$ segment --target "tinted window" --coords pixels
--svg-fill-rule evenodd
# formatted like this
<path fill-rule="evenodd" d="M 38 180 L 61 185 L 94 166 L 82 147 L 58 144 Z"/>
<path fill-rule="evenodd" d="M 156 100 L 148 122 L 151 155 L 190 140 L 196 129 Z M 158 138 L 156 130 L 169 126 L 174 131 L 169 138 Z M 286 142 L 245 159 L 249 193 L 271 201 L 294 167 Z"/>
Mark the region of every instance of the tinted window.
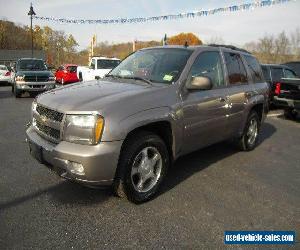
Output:
<path fill-rule="evenodd" d="M 285 64 L 286 65 L 293 69 L 294 71 L 294 73 L 295 71 L 297 75 L 300 76 L 300 62 L 293 62 Z"/>
<path fill-rule="evenodd" d="M 116 67 L 120 62 L 119 60 L 112 60 L 98 59 L 97 62 L 97 69 L 112 69 Z"/>
<path fill-rule="evenodd" d="M 285 78 L 297 78 L 296 74 L 291 70 L 287 69 L 284 69 L 284 74 L 285 72 L 284 76 L 285 74 Z"/>
<path fill-rule="evenodd" d="M 272 67 L 271 69 L 272 81 L 279 81 L 284 77 L 283 73 L 283 69 L 281 68 L 276 68 Z"/>
<path fill-rule="evenodd" d="M 224 54 L 227 68 L 228 72 L 229 82 L 231 84 L 236 84 L 247 83 L 248 81 L 245 67 L 244 67 L 243 63 L 239 54 L 225 52 Z"/>
<path fill-rule="evenodd" d="M 247 63 L 249 69 L 251 73 L 252 78 L 254 83 L 262 82 L 263 81 L 261 73 L 261 68 L 257 60 L 252 56 L 245 55 L 244 57 Z"/>
<path fill-rule="evenodd" d="M 67 70 L 72 73 L 76 73 L 77 71 L 77 66 L 69 66 L 68 65 Z"/>
<path fill-rule="evenodd" d="M 18 69 L 21 70 L 47 70 L 47 68 L 44 62 L 45 61 L 40 60 L 27 59 L 23 60 L 20 60 L 18 64 Z"/>
<path fill-rule="evenodd" d="M 265 80 L 270 81 L 270 74 L 267 66 L 262 66 L 262 70 Z"/>
<path fill-rule="evenodd" d="M 218 87 L 224 85 L 224 81 L 221 58 L 219 52 L 203 52 L 198 56 L 193 65 L 189 74 L 188 81 L 191 81 L 192 77 L 203 76 L 210 78 L 214 86 Z"/>

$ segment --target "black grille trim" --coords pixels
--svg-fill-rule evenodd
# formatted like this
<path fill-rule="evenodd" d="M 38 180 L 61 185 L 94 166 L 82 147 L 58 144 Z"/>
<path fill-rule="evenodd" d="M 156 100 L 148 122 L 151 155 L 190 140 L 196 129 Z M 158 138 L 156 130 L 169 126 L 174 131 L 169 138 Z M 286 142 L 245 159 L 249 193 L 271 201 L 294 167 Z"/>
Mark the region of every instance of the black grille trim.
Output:
<path fill-rule="evenodd" d="M 63 116 L 64 114 L 60 112 L 53 110 L 47 108 L 40 105 L 37 105 L 37 106 L 36 110 L 39 115 L 42 116 L 43 116 L 51 120 L 57 121 L 58 122 L 62 122 L 63 118 Z"/>
<path fill-rule="evenodd" d="M 53 138 L 58 141 L 60 140 L 60 131 L 56 129 L 54 129 L 45 125 L 44 125 L 40 122 L 37 120 L 35 120 L 37 129 L 46 135 L 52 138 Z"/>

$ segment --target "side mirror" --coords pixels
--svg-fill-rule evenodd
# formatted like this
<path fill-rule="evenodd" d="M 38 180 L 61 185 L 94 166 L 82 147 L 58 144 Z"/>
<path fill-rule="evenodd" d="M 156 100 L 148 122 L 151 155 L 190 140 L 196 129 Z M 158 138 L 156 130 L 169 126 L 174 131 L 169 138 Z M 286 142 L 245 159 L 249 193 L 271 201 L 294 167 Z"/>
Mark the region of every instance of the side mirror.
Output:
<path fill-rule="evenodd" d="M 192 90 L 209 90 L 213 87 L 211 79 L 209 77 L 201 76 L 195 76 L 197 77 L 192 77 L 191 82 L 187 84 L 187 89 Z"/>

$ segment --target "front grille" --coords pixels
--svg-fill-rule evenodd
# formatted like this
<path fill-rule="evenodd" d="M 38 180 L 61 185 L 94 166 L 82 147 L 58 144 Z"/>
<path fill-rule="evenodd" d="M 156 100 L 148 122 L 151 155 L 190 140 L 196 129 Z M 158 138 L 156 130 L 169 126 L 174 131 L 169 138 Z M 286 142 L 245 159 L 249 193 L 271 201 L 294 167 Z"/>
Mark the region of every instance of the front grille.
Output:
<path fill-rule="evenodd" d="M 37 87 L 37 89 L 41 88 L 45 88 L 45 85 L 27 85 L 31 88 L 36 89 Z"/>
<path fill-rule="evenodd" d="M 42 124 L 42 123 L 37 120 L 35 120 L 35 124 L 37 129 L 46 135 L 55 139 L 55 140 L 59 140 L 60 138 L 60 131 L 56 129 L 50 127 Z"/>
<path fill-rule="evenodd" d="M 33 76 L 28 75 L 24 77 L 24 81 L 27 82 L 44 82 L 48 81 L 48 78 L 50 77 L 46 76 L 39 76 L 31 75 Z"/>
<path fill-rule="evenodd" d="M 42 116 L 54 121 L 61 122 L 63 118 L 63 113 L 57 112 L 59 111 L 52 110 L 48 108 L 44 107 L 40 105 L 37 105 L 36 110 L 40 116 Z"/>

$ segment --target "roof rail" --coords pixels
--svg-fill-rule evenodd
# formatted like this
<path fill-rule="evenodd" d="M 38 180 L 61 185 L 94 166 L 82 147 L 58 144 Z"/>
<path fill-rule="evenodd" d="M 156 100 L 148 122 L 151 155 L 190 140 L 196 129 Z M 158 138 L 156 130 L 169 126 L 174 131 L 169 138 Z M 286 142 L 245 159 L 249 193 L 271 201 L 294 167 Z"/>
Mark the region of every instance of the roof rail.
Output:
<path fill-rule="evenodd" d="M 228 45 L 216 44 L 208 44 L 208 46 L 217 47 L 222 47 L 238 51 L 243 52 L 250 54 L 252 54 L 252 53 L 244 49 L 242 49 L 232 45 Z"/>

